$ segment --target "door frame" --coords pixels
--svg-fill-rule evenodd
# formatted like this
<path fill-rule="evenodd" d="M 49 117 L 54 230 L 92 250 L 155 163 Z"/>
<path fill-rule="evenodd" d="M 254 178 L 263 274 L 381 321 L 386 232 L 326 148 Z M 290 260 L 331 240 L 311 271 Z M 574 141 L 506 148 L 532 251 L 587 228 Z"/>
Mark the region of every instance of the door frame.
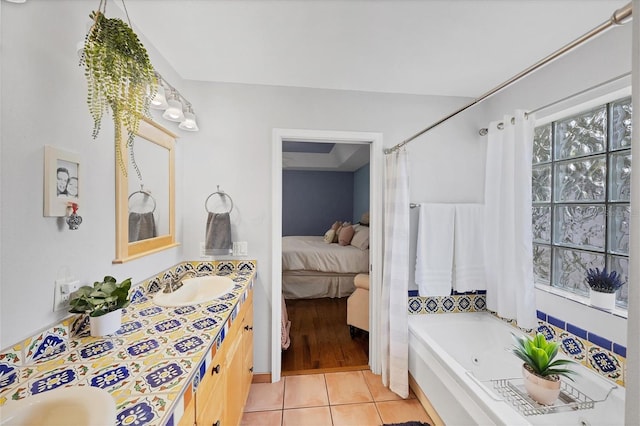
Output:
<path fill-rule="evenodd" d="M 382 278 L 382 235 L 383 223 L 382 219 L 383 205 L 382 195 L 383 183 L 383 133 L 366 132 L 288 129 L 274 128 L 272 134 L 272 240 L 271 321 L 271 380 L 276 383 L 281 377 L 281 344 L 282 244 L 282 149 L 283 141 L 361 144 L 369 144 L 370 150 L 370 217 L 369 268 L 370 280 L 369 303 L 370 308 L 369 325 L 369 366 L 374 374 L 380 374 L 380 323 L 379 319 Z"/>

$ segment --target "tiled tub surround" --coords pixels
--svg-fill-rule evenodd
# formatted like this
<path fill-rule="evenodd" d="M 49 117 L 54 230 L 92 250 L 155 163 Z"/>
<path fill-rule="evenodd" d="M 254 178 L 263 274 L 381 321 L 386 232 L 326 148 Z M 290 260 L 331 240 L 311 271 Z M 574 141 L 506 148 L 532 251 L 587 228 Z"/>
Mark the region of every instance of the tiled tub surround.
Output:
<path fill-rule="evenodd" d="M 564 353 L 583 365 L 595 371 L 619 385 L 624 386 L 626 366 L 626 347 L 559 319 L 537 310 L 538 324 L 538 331 L 542 332 L 548 340 L 552 339 L 558 342 Z M 472 312 L 486 311 L 486 291 L 481 291 L 474 293 L 455 293 L 450 296 L 440 297 L 419 297 L 417 291 L 413 290 L 408 292 L 408 315 Z M 513 321 L 506 321 L 513 325 Z"/>
<path fill-rule="evenodd" d="M 99 338 L 89 337 L 88 318 L 77 315 L 0 353 L 0 405 L 38 393 L 66 386 L 95 386 L 109 391 L 115 399 L 117 408 L 117 425 L 175 425 L 180 419 L 207 368 L 252 288 L 256 270 L 255 261 L 219 261 L 215 262 L 184 262 L 141 283 L 132 290 L 132 303 L 124 311 L 121 329 L 113 335 Z M 189 269 L 205 274 L 229 276 L 235 283 L 232 292 L 208 303 L 174 308 L 157 307 L 151 300 L 152 295 L 161 289 L 161 281 Z"/>

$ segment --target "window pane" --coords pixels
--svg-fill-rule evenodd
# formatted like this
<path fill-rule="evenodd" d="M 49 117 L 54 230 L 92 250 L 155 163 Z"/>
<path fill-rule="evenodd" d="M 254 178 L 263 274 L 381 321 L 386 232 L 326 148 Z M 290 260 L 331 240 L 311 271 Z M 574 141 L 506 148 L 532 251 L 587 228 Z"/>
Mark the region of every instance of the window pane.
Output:
<path fill-rule="evenodd" d="M 532 198 L 533 202 L 551 202 L 551 168 L 550 164 L 545 166 L 537 166 L 532 168 Z"/>
<path fill-rule="evenodd" d="M 604 201 L 605 193 L 606 163 L 606 157 L 602 155 L 574 161 L 567 161 L 556 164 L 555 195 L 555 201 Z"/>
<path fill-rule="evenodd" d="M 553 286 L 569 290 L 569 291 L 586 296 L 588 293 L 588 287 L 585 281 L 587 268 L 603 268 L 605 261 L 604 255 L 576 250 L 554 247 L 553 253 L 554 257 L 554 269 Z"/>
<path fill-rule="evenodd" d="M 597 108 L 557 122 L 555 132 L 556 139 L 555 148 L 555 159 L 565 159 L 604 152 L 606 149 L 606 109 L 604 105 Z"/>
<path fill-rule="evenodd" d="M 539 283 L 549 285 L 550 283 L 551 247 L 549 246 L 537 244 L 533 244 L 533 257 L 534 279 L 536 283 Z"/>
<path fill-rule="evenodd" d="M 612 119 L 611 128 L 611 148 L 612 150 L 616 149 L 627 148 L 631 146 L 632 114 L 632 107 L 631 98 L 627 98 L 613 103 L 611 105 L 611 115 Z"/>
<path fill-rule="evenodd" d="M 543 163 L 551 161 L 551 123 L 543 126 L 537 127 L 534 129 L 533 152 L 532 160 L 533 164 Z"/>
<path fill-rule="evenodd" d="M 629 251 L 629 235 L 630 213 L 630 205 L 613 205 L 609 207 L 609 213 L 608 217 L 609 223 L 609 252 L 628 255 Z"/>
<path fill-rule="evenodd" d="M 554 219 L 556 224 L 554 235 L 554 243 L 562 245 L 595 250 L 604 250 L 605 242 L 605 205 L 563 205 L 561 206 L 556 206 Z"/>
<path fill-rule="evenodd" d="M 630 151 L 623 151 L 621 152 L 612 153 L 610 159 L 610 176 L 609 199 L 611 201 L 630 201 L 631 161 L 632 159 Z"/>
<path fill-rule="evenodd" d="M 550 243 L 551 233 L 551 206 L 537 206 L 532 208 L 533 228 L 533 240 L 536 242 Z"/>
<path fill-rule="evenodd" d="M 608 270 L 613 271 L 617 271 L 622 277 L 624 281 L 628 283 L 628 269 L 629 265 L 628 258 L 624 257 L 616 256 L 608 256 Z M 617 305 L 623 308 L 627 308 L 628 304 L 628 284 L 625 284 L 617 291 L 616 300 Z"/>

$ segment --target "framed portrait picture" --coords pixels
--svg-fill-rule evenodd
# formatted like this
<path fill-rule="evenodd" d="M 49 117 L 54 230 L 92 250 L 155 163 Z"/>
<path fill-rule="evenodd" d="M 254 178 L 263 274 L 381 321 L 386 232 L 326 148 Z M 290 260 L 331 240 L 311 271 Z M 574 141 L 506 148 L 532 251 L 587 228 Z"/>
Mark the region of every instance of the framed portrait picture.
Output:
<path fill-rule="evenodd" d="M 79 156 L 78 154 L 47 145 L 44 146 L 44 210 L 43 215 L 48 216 L 59 217 L 67 215 L 67 210 L 72 203 L 80 204 L 81 189 L 81 170 Z"/>

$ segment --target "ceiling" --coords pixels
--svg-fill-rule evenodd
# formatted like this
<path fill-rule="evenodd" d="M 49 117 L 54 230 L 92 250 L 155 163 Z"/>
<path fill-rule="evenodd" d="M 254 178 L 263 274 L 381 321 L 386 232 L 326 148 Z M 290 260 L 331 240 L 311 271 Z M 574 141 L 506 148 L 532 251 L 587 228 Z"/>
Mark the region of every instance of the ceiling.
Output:
<path fill-rule="evenodd" d="M 476 98 L 609 19 L 615 10 L 625 5 L 629 0 L 271 0 L 126 0 L 127 10 L 135 29 L 143 34 L 184 79 L 189 80 L 408 94 L 454 96 Z M 302 170 L 314 164 L 313 170 L 355 170 L 368 162 L 368 149 L 346 153 L 347 147 L 338 145 L 329 153 L 283 152 L 283 168 Z"/>
<path fill-rule="evenodd" d="M 126 0 L 126 7 L 136 30 L 142 32 L 184 79 L 194 80 L 410 94 L 477 97 L 608 19 L 616 9 L 626 5 L 627 0 L 280 0 Z"/>

